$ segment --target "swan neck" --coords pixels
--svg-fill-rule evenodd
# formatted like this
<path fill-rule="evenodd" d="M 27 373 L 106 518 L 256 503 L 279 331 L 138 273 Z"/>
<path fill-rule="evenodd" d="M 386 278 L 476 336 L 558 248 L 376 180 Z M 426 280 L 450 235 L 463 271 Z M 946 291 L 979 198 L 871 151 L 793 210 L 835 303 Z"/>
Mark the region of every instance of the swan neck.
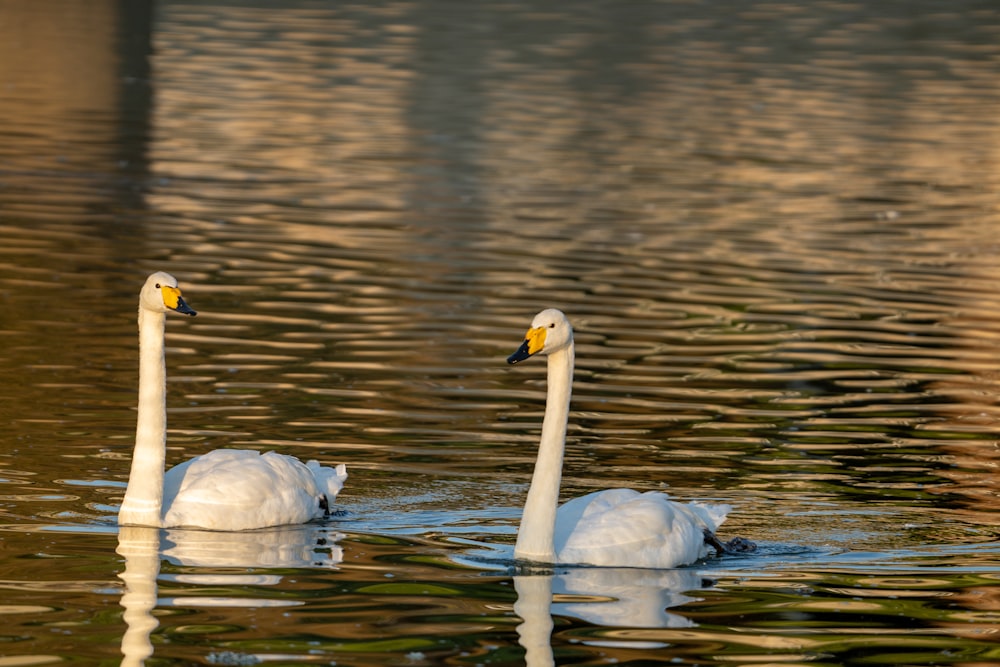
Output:
<path fill-rule="evenodd" d="M 140 361 L 139 366 L 139 394 L 135 443 L 128 486 L 119 515 L 119 523 L 125 525 L 161 526 L 166 440 L 166 376 L 164 348 L 165 314 L 140 308 L 139 314 Z"/>
<path fill-rule="evenodd" d="M 574 364 L 574 347 L 571 341 L 568 346 L 548 356 L 547 371 L 547 396 L 540 443 L 534 471 L 523 513 L 515 550 L 515 558 L 546 563 L 555 563 L 554 535 L 572 387 Z"/>

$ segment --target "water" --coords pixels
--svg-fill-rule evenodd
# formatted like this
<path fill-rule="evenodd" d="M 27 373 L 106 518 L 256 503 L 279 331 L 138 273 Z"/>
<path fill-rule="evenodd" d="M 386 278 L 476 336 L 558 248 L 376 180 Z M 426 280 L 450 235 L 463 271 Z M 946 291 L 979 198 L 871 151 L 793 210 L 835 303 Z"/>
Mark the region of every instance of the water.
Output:
<path fill-rule="evenodd" d="M 527 3 L 121 3 L 82 1 L 0 7 L 0 444 L 0 664 L 335 664 L 341 665 L 748 664 L 968 665 L 1000 661 L 997 472 L 1000 173 L 997 166 L 1000 17 L 991 3 L 584 3 L 568 8 Z M 515 571 L 510 560 L 543 408 L 543 364 L 505 365 L 537 309 L 563 307 L 577 326 L 578 364 L 562 495 L 624 485 L 734 505 L 723 534 L 757 539 L 761 551 L 665 572 L 610 569 Z M 234 535 L 116 528 L 134 433 L 137 292 L 147 272 L 173 272 L 199 316 L 168 321 L 169 463 L 219 447 L 255 447 L 348 465 L 351 477 L 328 523 Z"/>

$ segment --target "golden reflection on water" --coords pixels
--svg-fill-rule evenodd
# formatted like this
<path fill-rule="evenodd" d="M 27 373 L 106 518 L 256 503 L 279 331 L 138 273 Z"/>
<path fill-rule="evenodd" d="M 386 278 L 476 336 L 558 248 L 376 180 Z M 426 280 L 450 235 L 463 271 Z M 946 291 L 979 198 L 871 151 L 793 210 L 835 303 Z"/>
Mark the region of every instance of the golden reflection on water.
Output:
<path fill-rule="evenodd" d="M 192 447 L 260 443 L 379 452 L 372 435 L 430 445 L 495 440 L 526 444 L 510 464 L 526 466 L 539 409 L 534 376 L 509 378 L 495 359 L 537 307 L 560 304 L 574 316 L 582 344 L 573 435 L 585 451 L 570 454 L 570 485 L 601 485 L 585 468 L 595 458 L 624 481 L 714 476 L 710 487 L 793 488 L 824 480 L 849 480 L 884 490 L 909 484 L 885 477 L 902 462 L 853 466 L 847 452 L 887 450 L 961 407 L 927 401 L 926 387 L 972 370 L 990 379 L 990 357 L 972 348 L 957 352 L 951 319 L 966 316 L 961 289 L 988 292 L 991 255 L 980 242 L 995 223 L 995 119 L 978 86 L 993 70 L 980 45 L 945 36 L 933 42 L 947 58 L 947 70 L 908 53 L 907 41 L 890 24 L 855 34 L 835 11 L 825 26 L 759 10 L 711 26 L 668 8 L 646 8 L 642 24 L 619 26 L 633 43 L 615 48 L 586 22 L 525 15 L 519 39 L 463 39 L 446 46 L 465 66 L 427 51 L 434 20 L 407 9 L 290 8 L 265 14 L 263 8 L 167 5 L 155 17 L 146 177 L 136 183 L 145 212 L 127 224 L 111 199 L 92 227 L 78 197 L 52 201 L 48 215 L 16 192 L 7 192 L 8 208 L 42 226 L 42 233 L 11 222 L 4 229 L 10 310 L 35 340 L 9 348 L 36 373 L 29 393 L 116 386 L 92 403 L 103 408 L 125 402 L 120 370 L 133 367 L 127 325 L 131 294 L 116 258 L 142 257 L 146 268 L 168 265 L 206 306 L 198 323 L 172 323 L 172 381 L 184 398 L 172 423 Z M 69 346 L 117 366 L 62 378 L 77 362 L 41 364 L 30 356 L 64 343 L 75 321 L 40 319 L 29 303 L 58 297 L 66 280 L 86 283 L 86 304 L 114 290 L 115 303 L 87 318 L 101 320 L 100 342 Z M 755 31 L 778 21 L 800 41 L 801 55 L 788 60 L 785 43 L 761 41 Z M 24 191 L 49 186 L 19 157 L 31 144 L 7 148 Z M 109 125 L 126 89 L 92 88 L 88 104 L 105 108 Z M 405 446 L 357 464 L 387 471 L 418 454 Z M 116 56 L 83 44 L 96 71 L 106 72 Z M 80 132 L 79 121 L 67 114 L 42 118 L 69 133 Z M 795 471 L 764 484 L 742 473 L 764 473 L 776 465 Z M 470 9 L 470 25 L 487 25 L 503 13 Z M 29 21 L 26 33 L 45 43 L 46 28 Z M 72 66 L 51 67 L 50 77 L 71 78 Z M 74 153 L 95 172 L 115 169 Z M 11 59 L 9 78 L 31 74 Z M 871 30 L 881 33 L 879 49 L 868 49 Z M 62 419 L 19 416 L 20 424 Z M 828 456 L 800 462 L 802 451 Z"/>
<path fill-rule="evenodd" d="M 730 529 L 762 540 L 848 552 L 989 543 L 996 525 L 996 265 L 998 212 L 997 19 L 975 2 L 925 13 L 896 5 L 725 3 L 592 4 L 573 12 L 512 3 L 352 5 L 67 2 L 59 13 L 27 8 L 4 13 L 0 35 L 0 371 L 3 383 L 0 517 L 12 526 L 101 524 L 117 510 L 133 435 L 136 367 L 135 294 L 146 272 L 163 268 L 177 275 L 199 318 L 169 323 L 170 462 L 220 446 L 266 447 L 350 464 L 354 483 L 342 497 L 347 556 L 371 580 L 341 599 L 327 580 L 308 579 L 332 600 L 311 628 L 344 641 L 343 626 L 361 613 L 367 642 L 388 632 L 372 619 L 399 602 L 419 609 L 391 616 L 417 634 L 459 636 L 480 630 L 501 584 L 462 588 L 435 567 L 417 570 L 399 560 L 458 536 L 507 544 L 523 498 L 542 412 L 542 368 L 510 373 L 503 362 L 537 309 L 558 305 L 574 319 L 580 352 L 564 481 L 566 495 L 621 484 L 734 503 Z M 830 584 L 820 597 L 806 588 L 784 595 L 799 572 L 786 572 L 779 585 L 764 577 L 725 582 L 677 612 L 698 628 L 555 627 L 556 651 L 611 650 L 618 657 L 649 658 L 636 642 L 680 643 L 692 658 L 804 660 L 913 638 L 920 631 L 886 625 L 834 637 L 768 631 L 764 626 L 843 628 L 838 620 L 899 615 L 963 641 L 994 632 L 991 580 L 943 582 L 956 607 L 935 617 L 937 592 L 890 578 Z M 294 638 L 296 618 L 261 609 L 257 619 Z M 402 568 L 441 595 L 382 583 Z M 358 552 L 356 541 L 398 532 L 419 537 Z M 171 617 L 165 650 L 185 644 L 184 618 Z M 982 561 L 968 552 L 941 556 L 939 563 L 982 569 Z M 11 601 L 12 609 L 56 609 L 52 596 Z M 14 581 L 26 559 L 0 564 Z M 512 643 L 516 620 L 496 620 Z M 239 641 L 265 641 L 241 625 Z M 941 647 L 942 636 L 926 634 L 928 651 Z M 430 608 L 447 621 L 417 620 Z M 758 630 L 734 634 L 749 617 Z"/>
<path fill-rule="evenodd" d="M 664 442 L 737 442 L 752 451 L 785 440 L 792 451 L 835 437 L 873 448 L 900 440 L 877 429 L 923 427 L 945 409 L 928 405 L 922 392 L 939 376 L 989 369 L 990 358 L 971 349 L 957 355 L 949 319 L 963 316 L 962 287 L 987 291 L 991 255 L 981 243 L 995 223 L 995 119 L 978 86 L 993 70 L 980 45 L 945 37 L 936 41 L 948 68 L 906 56 L 908 42 L 889 25 L 854 33 L 835 11 L 825 27 L 758 10 L 713 25 L 652 7 L 641 26 L 620 27 L 635 44 L 610 50 L 585 22 L 526 15 L 519 40 L 464 39 L 450 46 L 466 66 L 425 54 L 434 22 L 410 10 L 291 8 L 262 17 L 262 8 L 166 5 L 155 18 L 147 177 L 136 184 L 146 213 L 126 224 L 110 199 L 92 227 L 78 196 L 49 202 L 49 214 L 24 195 L 73 169 L 54 160 L 43 178 L 24 157 L 35 142 L 78 145 L 85 124 L 64 109 L 74 67 L 53 52 L 35 91 L 5 102 L 15 119 L 40 98 L 65 111 L 39 119 L 67 135 L 32 135 L 8 145 L 9 173 L 23 188 L 6 192 L 7 210 L 19 213 L 4 229 L 9 317 L 63 341 L 75 322 L 41 319 L 28 304 L 60 296 L 59 282 L 87 283 L 86 303 L 115 290 L 116 306 L 101 312 L 103 346 L 89 353 L 131 366 L 122 314 L 130 309 L 119 258 L 141 257 L 148 268 L 168 264 L 208 306 L 198 323 L 174 325 L 175 384 L 186 390 L 192 412 L 230 414 L 202 432 L 221 433 L 241 420 L 268 419 L 284 392 L 303 405 L 283 426 L 355 426 L 342 445 L 362 447 L 365 431 L 465 440 L 486 437 L 479 423 L 519 412 L 517 428 L 539 417 L 493 359 L 536 307 L 559 304 L 574 314 L 582 344 L 574 436 L 626 476 Z M 31 384 L 37 392 L 119 383 L 118 376 L 61 378 L 77 362 L 27 365 L 49 376 Z M 5 61 L 16 88 L 26 88 L 32 69 L 15 66 L 54 29 L 28 13 L 21 53 Z M 719 448 L 706 466 L 682 462 L 700 448 L 662 453 L 677 472 L 724 472 L 735 451 Z M 762 42 L 753 30 L 778 20 L 801 41 L 802 56 L 787 61 L 784 42 Z M 110 128 L 124 91 L 107 83 L 89 87 L 85 105 L 104 110 Z M 95 70 L 107 74 L 116 58 L 93 44 L 79 45 Z M 76 150 L 72 154 L 96 174 L 116 167 Z M 473 26 L 500 17 L 493 8 L 472 12 Z M 113 138 L 88 133 L 88 144 L 103 152 Z M 54 343 L 11 347 L 20 359 Z M 470 78 L 486 82 L 444 102 Z M 881 48 L 869 49 L 865 34 L 880 32 Z M 454 410 L 469 413 L 473 423 L 454 424 Z"/>

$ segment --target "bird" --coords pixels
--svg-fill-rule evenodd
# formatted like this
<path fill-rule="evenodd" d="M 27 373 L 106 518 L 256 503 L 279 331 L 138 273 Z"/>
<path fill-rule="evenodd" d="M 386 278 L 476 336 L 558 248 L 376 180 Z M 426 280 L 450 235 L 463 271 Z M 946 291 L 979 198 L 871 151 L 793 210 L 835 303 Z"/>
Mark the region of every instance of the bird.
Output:
<path fill-rule="evenodd" d="M 237 531 L 303 523 L 328 516 L 331 505 L 342 488 L 347 475 L 345 464 L 329 467 L 312 460 L 305 463 L 294 457 L 270 451 L 263 454 L 255 450 L 218 449 L 185 461 L 165 472 L 166 444 L 166 375 L 164 346 L 166 315 L 171 312 L 192 316 L 198 315 L 184 300 L 176 278 L 163 271 L 150 274 L 140 291 L 138 317 L 140 348 L 138 412 L 135 442 L 127 487 L 118 515 L 118 525 Z"/>
<path fill-rule="evenodd" d="M 714 534 L 732 508 L 727 504 L 680 503 L 657 491 L 641 492 L 626 488 L 607 489 L 572 499 L 557 507 L 562 473 L 575 358 L 573 328 L 562 310 L 549 307 L 536 315 L 521 345 L 507 360 L 509 364 L 517 364 L 537 354 L 547 357 L 547 396 L 538 453 L 517 536 L 514 552 L 514 560 L 542 564 L 606 566 L 652 568 L 673 568 L 690 564 L 707 556 L 711 547 L 720 552 L 754 551 L 757 546 L 741 537 L 722 544 Z"/>

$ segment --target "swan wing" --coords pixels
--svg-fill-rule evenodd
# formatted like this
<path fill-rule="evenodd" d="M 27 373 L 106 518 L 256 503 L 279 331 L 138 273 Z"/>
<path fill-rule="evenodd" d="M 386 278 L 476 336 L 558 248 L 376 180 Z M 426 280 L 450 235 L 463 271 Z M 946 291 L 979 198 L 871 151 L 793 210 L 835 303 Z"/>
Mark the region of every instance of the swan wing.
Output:
<path fill-rule="evenodd" d="M 299 523 L 323 516 L 320 500 L 326 491 L 320 489 L 310 468 L 294 457 L 271 452 L 263 454 L 253 450 L 237 450 L 221 449 L 193 458 L 169 470 L 164 479 L 163 526 L 168 527 L 195 527 L 216 530 L 242 530 Z"/>
<path fill-rule="evenodd" d="M 670 500 L 666 494 L 655 492 L 642 493 L 628 489 L 610 489 L 570 500 L 558 509 L 556 521 L 555 547 L 559 563 L 658 568 L 670 568 L 691 563 L 707 555 L 708 549 L 704 540 L 704 529 L 715 531 L 730 510 L 729 506 L 698 503 L 680 503 Z"/>

